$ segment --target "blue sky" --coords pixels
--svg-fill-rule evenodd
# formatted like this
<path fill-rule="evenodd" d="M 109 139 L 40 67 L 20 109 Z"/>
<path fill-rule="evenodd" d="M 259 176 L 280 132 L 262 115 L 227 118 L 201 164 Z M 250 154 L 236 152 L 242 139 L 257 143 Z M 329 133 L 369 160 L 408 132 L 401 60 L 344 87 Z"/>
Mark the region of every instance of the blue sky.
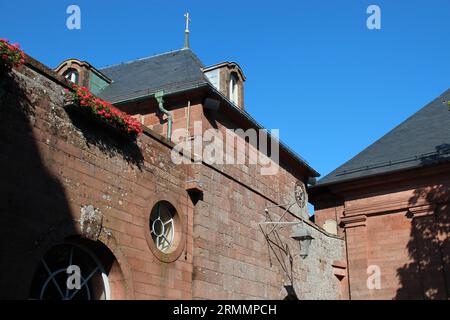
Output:
<path fill-rule="evenodd" d="M 280 128 L 280 138 L 302 156 L 322 174 L 326 174 L 355 155 L 448 88 L 450 80 L 450 0 L 380 0 L 366 1 L 362 0 L 222 1 L 204 0 L 186 1 L 148 1 L 63 0 L 43 1 L 0 1 L 0 36 L 20 43 L 26 52 L 51 67 L 70 57 L 86 60 L 98 68 L 104 66 L 181 48 L 183 44 L 184 30 L 183 14 L 187 9 L 192 14 L 191 47 L 205 65 L 226 61 L 237 61 L 247 76 L 245 96 L 247 110 L 261 123 L 268 128 Z M 66 8 L 71 4 L 78 4 L 82 11 L 82 30 L 71 31 L 66 28 Z M 366 26 L 367 8 L 371 3 L 381 7 L 382 30 L 368 30 Z"/>

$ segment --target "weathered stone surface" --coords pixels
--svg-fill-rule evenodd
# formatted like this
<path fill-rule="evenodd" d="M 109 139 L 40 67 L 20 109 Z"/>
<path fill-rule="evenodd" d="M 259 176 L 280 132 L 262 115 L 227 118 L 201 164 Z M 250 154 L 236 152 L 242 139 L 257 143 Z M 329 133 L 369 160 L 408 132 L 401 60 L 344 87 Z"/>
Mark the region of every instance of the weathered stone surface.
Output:
<path fill-rule="evenodd" d="M 81 206 L 81 214 L 80 218 L 81 234 L 84 238 L 86 238 L 90 240 L 97 241 L 102 231 L 103 216 L 99 209 L 95 208 L 91 205 Z"/>
<path fill-rule="evenodd" d="M 0 191 L 4 197 L 0 204 L 0 298 L 27 298 L 35 267 L 45 249 L 56 243 L 81 236 L 104 243 L 114 254 L 125 277 L 127 293 L 112 296 L 143 299 L 255 299 L 281 299 L 286 297 L 286 274 L 271 252 L 258 224 L 265 219 L 265 207 L 294 200 L 293 188 L 299 177 L 284 166 L 276 176 L 260 176 L 257 167 L 194 165 L 175 165 L 170 158 L 172 145 L 147 128 L 136 144 L 127 144 L 115 139 L 99 127 L 64 110 L 63 83 L 42 67 L 36 68 L 25 67 L 0 80 L 0 163 L 3 169 L 0 173 Z M 298 298 L 339 298 L 339 282 L 333 273 L 332 264 L 334 260 L 344 259 L 343 241 L 311 225 L 311 232 L 314 238 L 308 258 L 303 260 L 296 255 L 298 243 L 290 238 L 290 229 L 279 230 L 280 240 L 289 246 L 292 257 L 292 281 Z M 159 200 L 167 200 L 175 207 L 181 219 L 175 230 L 184 234 L 179 257 L 173 262 L 165 263 L 154 255 L 149 246 L 149 216 L 153 205 Z M 186 182 L 194 179 L 202 182 L 202 197 L 193 202 L 186 189 Z M 191 117 L 207 122 L 201 104 L 192 103 Z M 185 112 L 178 112 L 175 127 L 185 124 Z M 218 126 L 223 130 L 227 124 L 218 118 Z"/>

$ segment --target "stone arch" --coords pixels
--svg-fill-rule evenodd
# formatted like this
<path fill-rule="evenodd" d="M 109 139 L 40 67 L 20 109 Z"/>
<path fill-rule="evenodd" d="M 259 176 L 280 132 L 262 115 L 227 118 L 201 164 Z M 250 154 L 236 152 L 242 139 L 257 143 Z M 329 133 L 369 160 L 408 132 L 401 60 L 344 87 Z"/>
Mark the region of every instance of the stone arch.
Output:
<path fill-rule="evenodd" d="M 88 80 L 89 82 L 89 76 L 88 74 L 91 67 L 87 62 L 82 61 L 75 59 L 68 59 L 59 65 L 55 70 L 58 74 L 63 75 L 68 71 L 71 70 L 75 70 L 78 74 L 78 85 L 87 87 L 89 85 Z"/>
<path fill-rule="evenodd" d="M 117 300 L 134 299 L 134 292 L 131 269 L 128 264 L 125 257 L 118 246 L 114 236 L 109 232 L 107 233 L 103 231 L 101 235 L 97 241 L 89 240 L 82 237 L 78 234 L 68 233 L 64 232 L 70 230 L 70 223 L 61 224 L 50 233 L 36 250 L 32 260 L 32 271 L 27 276 L 29 283 L 29 295 L 36 289 L 32 287 L 39 284 L 34 283 L 36 277 L 36 273 L 40 266 L 41 260 L 51 249 L 63 244 L 80 246 L 93 254 L 100 263 L 107 277 L 110 295 L 108 296 L 112 300 Z"/>

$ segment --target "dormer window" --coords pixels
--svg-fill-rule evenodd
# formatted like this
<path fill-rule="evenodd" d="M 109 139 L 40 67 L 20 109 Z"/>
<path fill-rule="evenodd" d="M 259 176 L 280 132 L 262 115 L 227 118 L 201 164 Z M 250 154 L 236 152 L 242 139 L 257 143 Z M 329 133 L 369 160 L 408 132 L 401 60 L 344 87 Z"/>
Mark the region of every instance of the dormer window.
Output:
<path fill-rule="evenodd" d="M 74 69 L 69 69 L 64 73 L 64 77 L 75 84 L 78 84 L 79 76 L 78 72 Z"/>
<path fill-rule="evenodd" d="M 205 75 L 209 81 L 220 93 L 226 97 L 237 107 L 244 110 L 244 83 L 246 79 L 239 65 L 233 62 L 224 62 L 202 69 Z"/>
<path fill-rule="evenodd" d="M 237 73 L 231 73 L 230 77 L 229 90 L 229 97 L 232 102 L 237 105 L 239 105 L 239 101 L 238 84 L 238 78 L 236 74 Z"/>

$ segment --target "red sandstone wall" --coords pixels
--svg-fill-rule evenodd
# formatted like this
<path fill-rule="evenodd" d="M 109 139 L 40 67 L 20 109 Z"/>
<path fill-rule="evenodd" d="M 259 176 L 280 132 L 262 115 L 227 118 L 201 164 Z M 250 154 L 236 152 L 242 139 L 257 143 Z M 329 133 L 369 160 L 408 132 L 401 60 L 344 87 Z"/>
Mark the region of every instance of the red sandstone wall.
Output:
<path fill-rule="evenodd" d="M 170 159 L 170 149 L 147 133 L 139 139 L 138 146 L 125 148 L 107 133 L 83 120 L 76 127 L 75 123 L 61 107 L 63 103 L 62 87 L 28 68 L 23 68 L 21 72 L 1 79 L 0 140 L 2 150 L 0 188 L 2 194 L 0 224 L 1 228 L 0 295 L 4 298 L 27 298 L 31 279 L 36 265 L 46 248 L 70 236 L 79 234 L 80 206 L 91 204 L 100 209 L 104 215 L 103 227 L 111 232 L 112 237 L 104 239 L 105 243 L 115 255 L 126 278 L 127 297 L 139 299 L 192 299 L 192 205 L 185 190 L 186 172 L 184 166 L 175 166 Z M 186 255 L 171 264 L 162 263 L 152 253 L 146 240 L 148 218 L 153 202 L 168 195 L 180 211 L 186 225 Z"/>
<path fill-rule="evenodd" d="M 257 224 L 264 220 L 264 207 L 293 199 L 293 185 L 297 178 L 283 169 L 276 176 L 266 177 L 255 175 L 257 168 L 230 166 L 190 166 L 173 164 L 170 157 L 171 146 L 164 143 L 164 139 L 149 131 L 145 132 L 136 145 L 125 144 L 117 137 L 84 119 L 63 109 L 62 87 L 45 75 L 25 67 L 0 80 L 0 163 L 3 169 L 0 174 L 0 190 L 3 198 L 0 202 L 0 289 L 0 298 L 27 298 L 34 270 L 45 251 L 53 245 L 73 236 L 80 237 L 80 220 L 81 206 L 92 205 L 100 210 L 104 216 L 100 239 L 117 258 L 111 278 L 113 284 L 113 298 L 146 299 L 283 298 L 287 295 L 283 287 L 285 275 L 273 256 L 269 257 L 267 244 Z M 340 283 L 333 272 L 332 262 L 343 259 L 343 242 L 311 225 L 315 239 L 309 259 L 301 261 L 295 248 L 299 245 L 289 238 L 290 228 L 280 232 L 281 241 L 294 249 L 294 284 L 299 298 L 339 298 Z M 148 225 L 149 214 L 154 203 L 162 199 L 170 201 L 177 209 L 183 221 L 179 227 L 184 236 L 177 256 L 169 263 L 153 252 L 150 245 Z M 186 191 L 186 181 L 194 177 L 204 183 L 203 199 L 194 203 Z M 193 118 L 200 116 L 194 104 Z M 182 111 L 176 118 L 183 122 Z M 282 212 L 273 210 L 274 218 Z"/>
<path fill-rule="evenodd" d="M 283 299 L 288 294 L 282 285 L 290 283 L 282 266 L 277 261 L 277 257 L 287 259 L 281 252 L 272 253 L 273 246 L 268 244 L 260 228 L 259 223 L 265 221 L 265 208 L 283 204 L 283 208 L 269 210 L 272 220 L 276 221 L 284 212 L 285 204 L 294 203 L 293 189 L 296 181 L 303 179 L 302 173 L 284 165 L 278 167 L 278 172 L 274 175 L 261 175 L 261 164 L 248 164 L 248 150 L 245 165 L 214 164 L 201 166 L 196 178 L 204 183 L 204 199 L 195 207 L 194 220 L 194 252 L 193 297 L 201 299 Z M 281 246 L 288 245 L 293 254 L 293 268 L 287 270 L 293 274 L 293 285 L 299 299 L 337 299 L 345 297 L 340 295 L 342 285 L 336 275 L 332 266 L 335 261 L 344 258 L 343 245 L 337 237 L 326 234 L 322 230 L 310 228 L 315 238 L 309 258 L 303 261 L 298 254 L 298 243 L 289 238 L 293 230 L 289 226 L 278 231 Z M 236 124 L 224 113 L 207 111 L 202 114 L 202 130 L 216 129 L 226 138 L 225 130 L 237 128 Z M 294 204 L 289 211 L 307 220 L 308 216 L 306 208 L 302 210 Z M 295 221 L 288 213 L 282 221 Z M 237 155 L 239 150 L 236 143 L 232 154 Z"/>
<path fill-rule="evenodd" d="M 335 261 L 344 258 L 342 241 L 314 228 L 310 229 L 315 239 L 311 246 L 309 256 L 304 260 L 299 257 L 298 243 L 289 238 L 292 231 L 290 227 L 276 230 L 280 240 L 279 242 L 273 234 L 269 238 L 282 246 L 288 245 L 293 257 L 293 268 L 289 267 L 289 260 L 285 254 L 267 242 L 258 226 L 264 219 L 264 209 L 273 204 L 251 188 L 236 182 L 230 182 L 225 176 L 207 168 L 202 169 L 202 180 L 206 183 L 204 200 L 195 208 L 194 223 L 194 252 L 193 297 L 201 299 L 283 299 L 288 295 L 282 284 L 292 284 L 299 299 L 339 299 L 345 297 L 340 295 L 341 284 L 332 266 Z M 283 211 L 271 209 L 270 214 L 275 222 Z M 293 284 L 289 279 L 283 268 L 293 275 Z M 277 259 L 283 260 L 283 265 Z M 292 220 L 289 216 L 286 220 Z"/>
<path fill-rule="evenodd" d="M 450 295 L 449 289 L 450 265 L 450 250 L 448 241 L 450 233 L 449 223 L 450 211 L 449 205 L 450 169 L 448 165 L 439 166 L 407 173 L 376 181 L 359 186 L 357 182 L 341 188 L 340 193 L 345 194 L 343 213 L 339 217 L 346 239 L 351 299 L 448 299 Z M 381 289 L 368 290 L 367 283 L 368 276 L 367 268 L 374 265 L 379 266 L 381 273 Z M 334 207 L 318 209 L 316 213 L 319 223 L 327 218 Z"/>
<path fill-rule="evenodd" d="M 171 111 L 173 123 L 172 126 L 173 131 L 180 129 L 185 130 L 188 125 L 192 136 L 193 133 L 193 126 L 195 121 L 203 121 L 203 109 L 200 98 L 195 95 L 191 97 L 182 99 L 170 97 L 164 97 L 164 107 Z M 155 98 L 149 98 L 149 99 L 137 102 L 129 103 L 121 106 L 122 109 L 134 115 L 137 115 L 143 123 L 146 126 L 154 132 L 164 137 L 167 137 L 167 116 L 159 111 Z M 188 116 L 188 101 L 190 101 L 190 110 Z M 187 122 L 187 118 L 189 115 L 189 122 Z"/>

